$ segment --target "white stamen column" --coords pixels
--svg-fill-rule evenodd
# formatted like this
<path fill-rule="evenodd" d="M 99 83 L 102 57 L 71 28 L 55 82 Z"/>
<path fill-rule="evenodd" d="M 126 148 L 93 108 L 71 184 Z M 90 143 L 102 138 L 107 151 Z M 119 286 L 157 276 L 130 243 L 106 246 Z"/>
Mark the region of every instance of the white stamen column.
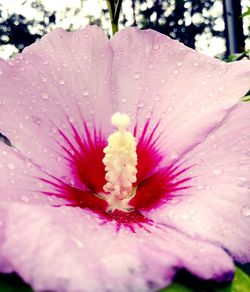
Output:
<path fill-rule="evenodd" d="M 130 208 L 128 202 L 133 195 L 133 191 L 132 186 L 135 181 L 136 183 L 137 164 L 136 143 L 135 138 L 131 132 L 126 130 L 130 123 L 130 119 L 128 115 L 119 113 L 115 113 L 111 118 L 111 122 L 118 130 L 108 137 L 108 145 L 104 149 L 105 156 L 103 160 L 106 173 L 105 178 L 107 182 L 103 188 L 104 192 L 108 194 L 106 199 L 109 204 L 108 211 L 111 212 L 116 209 L 126 211 Z"/>

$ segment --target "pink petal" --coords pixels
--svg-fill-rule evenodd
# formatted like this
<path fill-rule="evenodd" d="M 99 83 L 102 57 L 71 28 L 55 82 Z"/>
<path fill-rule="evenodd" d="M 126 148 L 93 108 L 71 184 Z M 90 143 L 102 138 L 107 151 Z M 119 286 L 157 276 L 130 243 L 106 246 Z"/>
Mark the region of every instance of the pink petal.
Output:
<path fill-rule="evenodd" d="M 229 108 L 236 104 L 249 88 L 250 74 L 250 61 L 245 61 L 229 64 L 220 61 L 200 54 L 176 41 L 154 31 L 141 31 L 135 28 L 131 28 L 118 32 L 111 41 L 114 52 L 113 63 L 112 83 L 114 100 L 116 100 L 118 110 L 130 114 L 138 124 L 138 128 L 143 127 L 146 118 L 151 116 L 151 125 L 154 126 L 160 120 L 159 132 L 163 132 L 161 143 L 169 158 L 175 159 L 194 145 L 202 141 L 209 131 L 222 121 Z"/>
<path fill-rule="evenodd" d="M 27 48 L 13 60 L 0 62 L 0 86 L 1 90 L 0 105 L 0 132 L 6 135 L 17 148 L 21 150 L 24 155 L 51 171 L 64 173 L 65 167 L 60 167 L 58 159 L 61 155 L 62 151 L 57 142 L 65 145 L 64 140 L 58 133 L 57 126 L 70 138 L 73 136 L 69 121 L 74 124 L 77 129 L 83 129 L 82 115 L 87 123 L 94 120 L 97 127 L 101 125 L 104 130 L 110 129 L 109 117 L 111 113 L 110 87 L 109 83 L 111 71 L 112 53 L 108 40 L 102 31 L 96 27 L 92 26 L 75 32 L 66 32 L 61 29 L 57 29 L 43 37 L 42 40 Z M 105 115 L 101 114 L 104 110 Z"/>
<path fill-rule="evenodd" d="M 53 196 L 47 196 L 42 194 L 41 192 L 50 192 L 53 190 L 52 185 L 44 182 L 40 179 L 46 179 L 52 181 L 54 180 L 49 176 L 39 167 L 33 164 L 31 160 L 25 159 L 21 153 L 12 147 L 10 147 L 0 142 L 0 158 L 1 156 L 0 165 L 0 201 L 21 202 L 25 204 L 54 205 L 66 204 L 64 203 L 66 202 Z M 60 178 L 65 182 L 66 177 Z M 68 180 L 71 178 L 68 176 Z"/>
<path fill-rule="evenodd" d="M 234 269 L 230 257 L 221 249 L 202 241 L 193 240 L 175 231 L 163 226 L 159 228 L 149 226 L 150 232 L 139 228 L 135 234 L 123 229 L 117 234 L 115 224 L 101 225 L 101 221 L 92 214 L 77 208 L 62 207 L 58 208 L 35 206 L 31 208 L 25 205 L 0 203 L 0 210 L 2 242 L 0 249 L 1 271 L 8 272 L 15 271 L 37 291 L 149 291 L 153 291 L 163 287 L 169 283 L 177 270 L 183 267 L 205 279 L 212 279 L 223 280 L 231 278 Z"/>
<path fill-rule="evenodd" d="M 230 252 L 238 262 L 250 262 L 250 240 L 249 236 L 250 222 L 250 195 L 249 191 L 250 185 L 249 173 L 250 157 L 250 133 L 249 129 L 250 119 L 250 105 L 241 103 L 231 110 L 223 121 L 222 125 L 211 132 L 206 141 L 199 145 L 183 157 L 183 161 L 190 165 L 195 165 L 191 169 L 190 175 L 194 177 L 191 183 L 191 188 L 186 191 L 176 194 L 177 198 L 152 214 L 152 218 L 158 222 L 164 222 L 177 228 L 192 236 L 196 236 L 208 240 L 221 246 Z"/>

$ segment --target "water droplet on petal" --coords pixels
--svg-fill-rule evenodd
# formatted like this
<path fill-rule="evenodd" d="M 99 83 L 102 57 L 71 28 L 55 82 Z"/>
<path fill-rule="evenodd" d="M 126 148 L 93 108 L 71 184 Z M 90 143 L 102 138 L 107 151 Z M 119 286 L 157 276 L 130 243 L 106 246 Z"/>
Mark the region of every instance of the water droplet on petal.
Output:
<path fill-rule="evenodd" d="M 138 72 L 137 71 L 134 75 L 134 76 L 135 79 L 139 79 L 140 77 L 140 73 Z"/>
<path fill-rule="evenodd" d="M 15 169 L 15 165 L 11 163 L 9 163 L 8 166 L 8 168 L 12 170 Z"/>
<path fill-rule="evenodd" d="M 198 65 L 197 61 L 196 63 L 195 61 L 193 64 L 194 67 L 197 67 Z"/>
<path fill-rule="evenodd" d="M 179 155 L 177 154 L 179 153 L 173 152 L 172 152 L 170 156 L 171 159 L 177 159 Z"/>
<path fill-rule="evenodd" d="M 222 170 L 220 169 L 214 169 L 213 172 L 214 175 L 220 175 L 222 172 Z"/>
<path fill-rule="evenodd" d="M 177 67 L 181 67 L 183 63 L 181 61 L 177 61 L 176 64 Z"/>
<path fill-rule="evenodd" d="M 84 89 L 86 90 L 83 90 L 83 96 L 88 96 L 89 94 L 88 90 Z"/>
<path fill-rule="evenodd" d="M 65 83 L 65 81 L 63 80 L 59 80 L 59 84 L 62 85 L 66 84 Z"/>
<path fill-rule="evenodd" d="M 144 106 L 144 102 L 143 101 L 139 101 L 138 107 L 141 108 L 145 107 Z"/>
<path fill-rule="evenodd" d="M 179 72 L 179 70 L 174 70 L 173 74 L 174 72 L 174 75 L 177 75 Z"/>
<path fill-rule="evenodd" d="M 29 201 L 28 197 L 24 196 L 21 196 L 20 199 L 22 202 L 28 203 Z"/>
<path fill-rule="evenodd" d="M 41 93 L 41 98 L 45 100 L 47 100 L 49 96 L 48 95 L 47 93 Z"/>
<path fill-rule="evenodd" d="M 159 46 L 156 42 L 153 46 L 154 51 L 155 50 L 158 50 L 159 48 Z"/>
<path fill-rule="evenodd" d="M 242 215 L 248 217 L 250 216 L 250 207 L 246 206 L 243 206 L 241 210 Z"/>

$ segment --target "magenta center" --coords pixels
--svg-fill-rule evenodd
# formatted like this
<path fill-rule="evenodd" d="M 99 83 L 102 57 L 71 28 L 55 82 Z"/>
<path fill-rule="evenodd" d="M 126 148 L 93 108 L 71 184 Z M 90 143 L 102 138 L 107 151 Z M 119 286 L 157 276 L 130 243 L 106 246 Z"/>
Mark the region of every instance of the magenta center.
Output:
<path fill-rule="evenodd" d="M 84 122 L 84 134 L 82 138 L 73 125 L 71 125 L 75 141 L 71 141 L 61 130 L 58 130 L 60 134 L 68 144 L 67 148 L 62 146 L 65 152 L 64 158 L 67 159 L 71 169 L 71 174 L 74 178 L 74 184 L 66 183 L 57 178 L 55 182 L 45 180 L 52 185 L 55 190 L 47 194 L 56 196 L 67 200 L 69 206 L 77 206 L 84 209 L 88 209 L 95 213 L 102 218 L 104 222 L 113 221 L 117 222 L 117 227 L 127 226 L 134 232 L 134 225 L 141 226 L 146 223 L 150 224 L 150 221 L 142 215 L 143 211 L 147 211 L 166 203 L 174 197 L 177 191 L 188 187 L 185 183 L 191 179 L 188 176 L 178 180 L 179 176 L 188 170 L 188 168 L 181 168 L 176 163 L 162 167 L 163 156 L 157 147 L 157 138 L 154 137 L 158 125 L 151 131 L 148 130 L 149 126 L 149 120 L 145 125 L 141 135 L 137 138 L 135 126 L 134 135 L 137 140 L 137 146 L 136 150 L 137 156 L 137 168 L 136 181 L 133 186 L 136 191 L 134 195 L 129 202 L 132 211 L 126 212 L 116 210 L 111 213 L 107 213 L 107 201 L 102 198 L 99 194 L 103 193 L 103 187 L 106 183 L 105 176 L 105 171 L 103 162 L 104 154 L 103 150 L 107 144 L 107 138 L 95 130 L 91 133 Z"/>

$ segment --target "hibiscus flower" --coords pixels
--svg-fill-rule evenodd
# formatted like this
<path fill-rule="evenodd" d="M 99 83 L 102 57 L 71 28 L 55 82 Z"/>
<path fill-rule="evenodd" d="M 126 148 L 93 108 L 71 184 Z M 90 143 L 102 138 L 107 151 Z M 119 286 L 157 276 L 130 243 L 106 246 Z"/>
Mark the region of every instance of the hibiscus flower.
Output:
<path fill-rule="evenodd" d="M 213 279 L 219 281 L 232 280 L 234 271 L 233 260 L 242 263 L 250 261 L 250 245 L 249 230 L 250 216 L 249 193 L 250 134 L 248 129 L 250 120 L 250 106 L 239 101 L 249 88 L 250 72 L 249 60 L 228 64 L 202 55 L 169 38 L 151 30 L 141 31 L 134 28 L 126 29 L 118 33 L 109 41 L 99 28 L 92 26 L 72 33 L 58 29 L 46 35 L 42 40 L 27 48 L 12 60 L 0 62 L 0 132 L 9 139 L 11 146 L 0 142 L 0 270 L 5 273 L 16 272 L 37 291 L 154 291 L 169 284 L 178 270 L 185 269 L 203 279 Z"/>

